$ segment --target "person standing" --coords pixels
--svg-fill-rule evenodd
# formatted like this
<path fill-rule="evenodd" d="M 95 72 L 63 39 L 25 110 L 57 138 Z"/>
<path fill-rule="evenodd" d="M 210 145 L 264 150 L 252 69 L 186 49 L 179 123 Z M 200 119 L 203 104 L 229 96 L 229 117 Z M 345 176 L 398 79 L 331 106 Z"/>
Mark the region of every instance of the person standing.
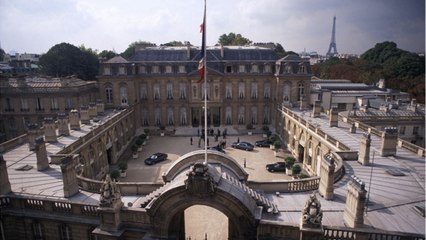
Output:
<path fill-rule="evenodd" d="M 193 145 L 193 139 L 191 135 L 190 140 L 190 145 Z"/>

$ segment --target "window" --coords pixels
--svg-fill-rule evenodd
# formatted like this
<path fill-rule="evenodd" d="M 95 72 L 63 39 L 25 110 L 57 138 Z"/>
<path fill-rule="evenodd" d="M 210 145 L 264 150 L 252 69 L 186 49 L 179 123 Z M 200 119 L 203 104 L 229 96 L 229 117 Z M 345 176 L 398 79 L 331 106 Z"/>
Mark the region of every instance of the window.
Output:
<path fill-rule="evenodd" d="M 154 100 L 159 100 L 160 98 L 160 87 L 158 83 L 155 83 L 153 87 L 154 89 L 153 88 L 154 92 Z"/>
<path fill-rule="evenodd" d="M 232 67 L 233 66 L 229 65 L 225 67 L 225 72 L 228 73 L 232 73 Z"/>
<path fill-rule="evenodd" d="M 184 82 L 181 82 L 179 85 L 179 91 L 180 99 L 186 99 L 186 87 Z"/>
<path fill-rule="evenodd" d="M 55 111 L 53 110 L 59 110 L 57 98 L 51 98 L 51 110 Z"/>
<path fill-rule="evenodd" d="M 270 107 L 266 106 L 264 108 L 263 120 L 263 124 L 269 124 L 270 122 L 269 118 L 270 112 L 269 108 Z"/>
<path fill-rule="evenodd" d="M 187 123 L 187 115 L 186 108 L 182 107 L 180 113 L 180 124 L 182 125 L 186 125 Z"/>
<path fill-rule="evenodd" d="M 107 68 L 105 65 L 104 70 L 104 75 L 111 75 L 111 70 L 109 66 Z"/>
<path fill-rule="evenodd" d="M 146 66 L 139 66 L 139 74 L 146 73 Z"/>
<path fill-rule="evenodd" d="M 125 67 L 126 66 L 119 66 L 119 75 L 125 75 L 126 74 Z"/>
<path fill-rule="evenodd" d="M 288 73 L 292 73 L 292 67 L 290 63 L 286 63 L 285 66 L 285 72 Z"/>
<path fill-rule="evenodd" d="M 88 231 L 88 232 L 87 236 L 88 234 L 88 239 L 91 240 L 98 240 L 98 236 L 94 234 L 93 233 L 94 229 L 95 230 L 94 226 L 92 229 L 91 227 Z"/>
<path fill-rule="evenodd" d="M 238 124 L 244 124 L 244 115 L 245 111 L 244 106 L 240 106 L 238 116 Z"/>
<path fill-rule="evenodd" d="M 13 100 L 9 98 L 6 98 L 6 107 L 7 107 L 6 111 L 13 111 L 14 107 L 13 109 Z"/>
<path fill-rule="evenodd" d="M 141 86 L 141 99 L 143 100 L 147 100 L 147 85 L 146 83 L 142 83 Z"/>
<path fill-rule="evenodd" d="M 413 135 L 417 135 L 419 131 L 419 127 L 413 127 Z"/>
<path fill-rule="evenodd" d="M 238 72 L 240 73 L 244 73 L 245 71 L 245 65 L 239 65 L 239 66 L 238 70 L 239 68 Z"/>
<path fill-rule="evenodd" d="M 161 124 L 161 109 L 157 107 L 155 110 L 155 122 L 156 126 L 160 126 Z"/>
<path fill-rule="evenodd" d="M 113 92 L 112 87 L 108 86 L 110 87 L 106 87 L 105 92 L 106 90 L 106 103 L 110 104 L 113 103 Z"/>
<path fill-rule="evenodd" d="M 38 222 L 34 222 L 32 225 L 33 235 L 33 239 L 38 240 L 42 240 L 44 239 L 43 234 L 44 230 L 42 224 Z"/>
<path fill-rule="evenodd" d="M 206 88 L 207 96 L 207 100 L 211 99 L 210 98 L 210 85 L 211 84 L 207 83 L 204 85 L 207 89 Z M 203 88 L 201 92 L 202 94 L 202 98 L 204 101 L 204 98 L 205 92 Z"/>
<path fill-rule="evenodd" d="M 173 108 L 171 107 L 169 107 L 167 112 L 168 114 L 167 113 L 168 117 L 168 125 L 174 125 L 174 119 Z"/>
<path fill-rule="evenodd" d="M 259 72 L 258 65 L 253 64 L 251 67 L 251 72 L 254 73 L 258 73 Z"/>
<path fill-rule="evenodd" d="M 283 92 L 283 102 L 289 102 L 290 98 L 290 90 L 291 88 L 289 83 L 285 83 L 284 85 Z"/>
<path fill-rule="evenodd" d="M 28 104 L 28 100 L 25 98 L 21 98 L 21 111 L 29 111 Z"/>
<path fill-rule="evenodd" d="M 127 88 L 125 85 L 121 85 L 123 86 L 120 86 L 120 93 L 121 105 L 124 106 L 128 105 L 128 101 Z"/>
<path fill-rule="evenodd" d="M 269 65 L 265 65 L 264 70 L 265 73 L 271 73 L 271 66 Z"/>
<path fill-rule="evenodd" d="M 149 125 L 148 118 L 148 110 L 145 108 L 143 108 L 142 111 L 142 123 L 144 126 L 148 126 Z"/>
<path fill-rule="evenodd" d="M 67 98 L 66 103 L 66 109 L 72 109 L 73 107 L 73 102 L 72 98 Z M 112 94 L 111 92 L 111 96 L 112 98 Z M 111 91 L 112 93 L 112 88 Z"/>
<path fill-rule="evenodd" d="M 299 66 L 299 73 L 304 74 L 306 73 L 306 68 L 304 64 L 302 63 L 300 63 Z"/>
<path fill-rule="evenodd" d="M 172 66 L 169 65 L 165 67 L 165 73 L 172 73 Z"/>
<path fill-rule="evenodd" d="M 251 122 L 253 125 L 257 124 L 257 109 L 256 107 L 252 107 L 251 110 L 251 114 L 252 114 L 251 118 Z"/>
<path fill-rule="evenodd" d="M 8 123 L 9 129 L 14 130 L 16 130 L 17 126 L 16 128 L 16 123 L 15 119 L 11 118 L 9 120 L 8 118 Z"/>
<path fill-rule="evenodd" d="M 167 91 L 167 99 L 173 99 L 173 87 L 172 83 L 167 83 L 166 89 Z"/>
<path fill-rule="evenodd" d="M 264 86 L 264 97 L 265 99 L 269 99 L 270 97 L 270 83 L 268 82 L 266 82 Z"/>
<path fill-rule="evenodd" d="M 226 83 L 226 88 L 225 86 L 226 90 L 226 99 L 232 99 L 232 83 Z"/>
<path fill-rule="evenodd" d="M 258 91 L 257 92 L 257 88 L 258 90 L 257 85 L 258 87 L 257 82 L 252 82 L 251 87 L 251 98 L 253 99 L 257 99 L 257 93 Z"/>
<path fill-rule="evenodd" d="M 152 66 L 152 73 L 159 73 L 159 66 Z"/>
<path fill-rule="evenodd" d="M 245 91 L 244 87 L 245 87 L 243 82 L 240 82 L 239 85 L 239 89 L 238 87 L 239 91 L 239 94 L 238 92 L 239 99 L 244 99 L 244 93 L 245 93 L 244 89 Z"/>
<path fill-rule="evenodd" d="M 60 239 L 63 240 L 72 240 L 72 235 L 71 230 L 68 225 L 62 224 L 60 226 Z"/>
<path fill-rule="evenodd" d="M 186 73 L 186 70 L 184 65 L 180 65 L 179 68 L 179 73 Z"/>
<path fill-rule="evenodd" d="M 304 87 L 303 83 L 299 83 L 298 86 L 298 100 L 303 100 L 304 92 Z"/>
<path fill-rule="evenodd" d="M 227 107 L 226 108 L 226 124 L 228 125 L 232 124 L 232 110 L 230 106 L 229 106 Z"/>
<path fill-rule="evenodd" d="M 404 126 L 399 126 L 399 134 L 401 135 L 405 135 L 405 131 L 406 127 Z"/>
<path fill-rule="evenodd" d="M 43 111 L 44 109 L 42 103 L 42 99 L 39 97 L 37 97 L 37 100 L 36 107 L 37 105 L 36 110 L 39 111 Z"/>

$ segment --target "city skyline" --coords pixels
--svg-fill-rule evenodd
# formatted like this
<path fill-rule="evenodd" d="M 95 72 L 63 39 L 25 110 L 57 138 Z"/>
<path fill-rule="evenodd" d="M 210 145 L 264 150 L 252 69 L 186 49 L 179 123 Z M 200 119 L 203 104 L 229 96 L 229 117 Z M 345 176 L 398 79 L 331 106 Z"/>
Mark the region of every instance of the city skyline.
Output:
<path fill-rule="evenodd" d="M 336 42 L 338 53 L 360 54 L 373 47 L 377 43 L 385 41 L 393 41 L 402 49 L 414 52 L 425 52 L 425 2 L 418 0 L 339 1 L 335 0 L 319 1 L 308 0 L 298 1 L 281 1 L 275 0 L 253 1 L 231 1 L 207 1 L 207 46 L 216 44 L 221 34 L 238 33 L 254 42 L 269 42 L 280 43 L 286 51 L 307 52 L 314 51 L 325 55 L 330 43 L 333 19 L 336 15 Z M 76 46 L 82 45 L 100 51 L 109 49 L 121 54 L 133 41 L 148 41 L 158 45 L 173 41 L 187 41 L 196 46 L 201 45 L 201 36 L 199 32 L 203 11 L 203 0 L 189 0 L 177 2 L 169 0 L 159 2 L 105 1 L 56 0 L 47 2 L 40 0 L 30 2 L 19 0 L 17 1 L 0 1 L 0 40 L 1 46 L 6 52 L 15 51 L 21 53 L 45 53 L 54 45 L 63 42 L 67 42 Z"/>

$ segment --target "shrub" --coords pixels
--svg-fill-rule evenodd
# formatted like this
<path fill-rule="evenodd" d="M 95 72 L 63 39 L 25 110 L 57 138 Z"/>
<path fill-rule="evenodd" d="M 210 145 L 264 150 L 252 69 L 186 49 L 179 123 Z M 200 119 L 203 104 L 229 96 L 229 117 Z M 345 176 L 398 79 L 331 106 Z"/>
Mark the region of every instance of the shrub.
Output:
<path fill-rule="evenodd" d="M 252 123 L 247 123 L 246 125 L 246 129 L 249 130 L 253 129 L 253 127 Z"/>
<path fill-rule="evenodd" d="M 161 130 L 165 130 L 165 126 L 164 125 L 160 125 L 159 128 Z"/>
<path fill-rule="evenodd" d="M 299 175 L 300 180 L 301 179 L 309 178 L 310 176 L 308 174 L 302 173 Z"/>
<path fill-rule="evenodd" d="M 145 140 L 147 135 L 146 134 L 142 134 L 140 135 L 139 135 L 138 139 L 140 139 Z"/>
<path fill-rule="evenodd" d="M 301 166 L 296 164 L 297 165 L 293 165 L 292 167 L 292 171 L 294 175 L 298 175 L 302 170 Z"/>
<path fill-rule="evenodd" d="M 269 129 L 267 132 L 266 130 L 266 134 L 268 138 L 272 135 L 272 133 Z"/>
<path fill-rule="evenodd" d="M 281 149 L 281 142 L 279 140 L 275 140 L 273 143 L 274 146 L 277 151 L 280 147 Z"/>
<path fill-rule="evenodd" d="M 141 146 L 142 145 L 144 140 L 143 140 L 139 138 L 136 140 L 136 145 Z"/>
<path fill-rule="evenodd" d="M 110 174 L 111 179 L 115 179 L 116 181 L 120 176 L 120 172 L 117 170 L 113 170 Z"/>
<path fill-rule="evenodd" d="M 136 152 L 138 150 L 138 146 L 135 144 L 131 146 L 131 148 L 132 152 Z"/>
<path fill-rule="evenodd" d="M 122 161 L 122 163 L 121 161 L 118 165 L 118 168 L 122 171 L 128 170 L 127 169 L 128 167 L 127 162 Z"/>
<path fill-rule="evenodd" d="M 149 135 L 150 131 L 150 129 L 146 128 L 145 127 L 144 132 L 146 135 Z"/>
<path fill-rule="evenodd" d="M 295 158 L 291 156 L 289 156 L 285 158 L 286 167 L 289 169 L 292 168 L 295 162 Z"/>
<path fill-rule="evenodd" d="M 262 127 L 263 132 L 267 133 L 269 131 L 269 127 L 265 125 Z"/>

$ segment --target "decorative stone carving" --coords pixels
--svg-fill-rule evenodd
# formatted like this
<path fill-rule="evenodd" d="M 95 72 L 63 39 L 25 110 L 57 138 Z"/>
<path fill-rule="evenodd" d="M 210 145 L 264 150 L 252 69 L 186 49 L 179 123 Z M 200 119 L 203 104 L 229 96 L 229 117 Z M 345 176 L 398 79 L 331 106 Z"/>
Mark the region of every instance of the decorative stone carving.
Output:
<path fill-rule="evenodd" d="M 119 189 L 116 185 L 115 180 L 113 182 L 108 174 L 107 174 L 104 182 L 101 187 L 100 192 L 100 207 L 109 207 L 113 208 L 117 203 L 122 204 L 121 199 L 121 194 Z"/>
<path fill-rule="evenodd" d="M 301 225 L 301 226 L 306 227 L 313 228 L 322 226 L 322 219 L 323 215 L 321 209 L 321 204 L 317 198 L 315 193 L 313 193 L 305 203 L 304 209 L 302 210 Z"/>
<path fill-rule="evenodd" d="M 190 170 L 187 174 L 188 178 L 185 181 L 186 190 L 189 194 L 196 195 L 200 197 L 205 197 L 213 195 L 215 193 L 217 185 L 212 176 L 209 175 L 208 170 L 208 166 L 201 163 L 197 163 L 192 166 Z"/>

